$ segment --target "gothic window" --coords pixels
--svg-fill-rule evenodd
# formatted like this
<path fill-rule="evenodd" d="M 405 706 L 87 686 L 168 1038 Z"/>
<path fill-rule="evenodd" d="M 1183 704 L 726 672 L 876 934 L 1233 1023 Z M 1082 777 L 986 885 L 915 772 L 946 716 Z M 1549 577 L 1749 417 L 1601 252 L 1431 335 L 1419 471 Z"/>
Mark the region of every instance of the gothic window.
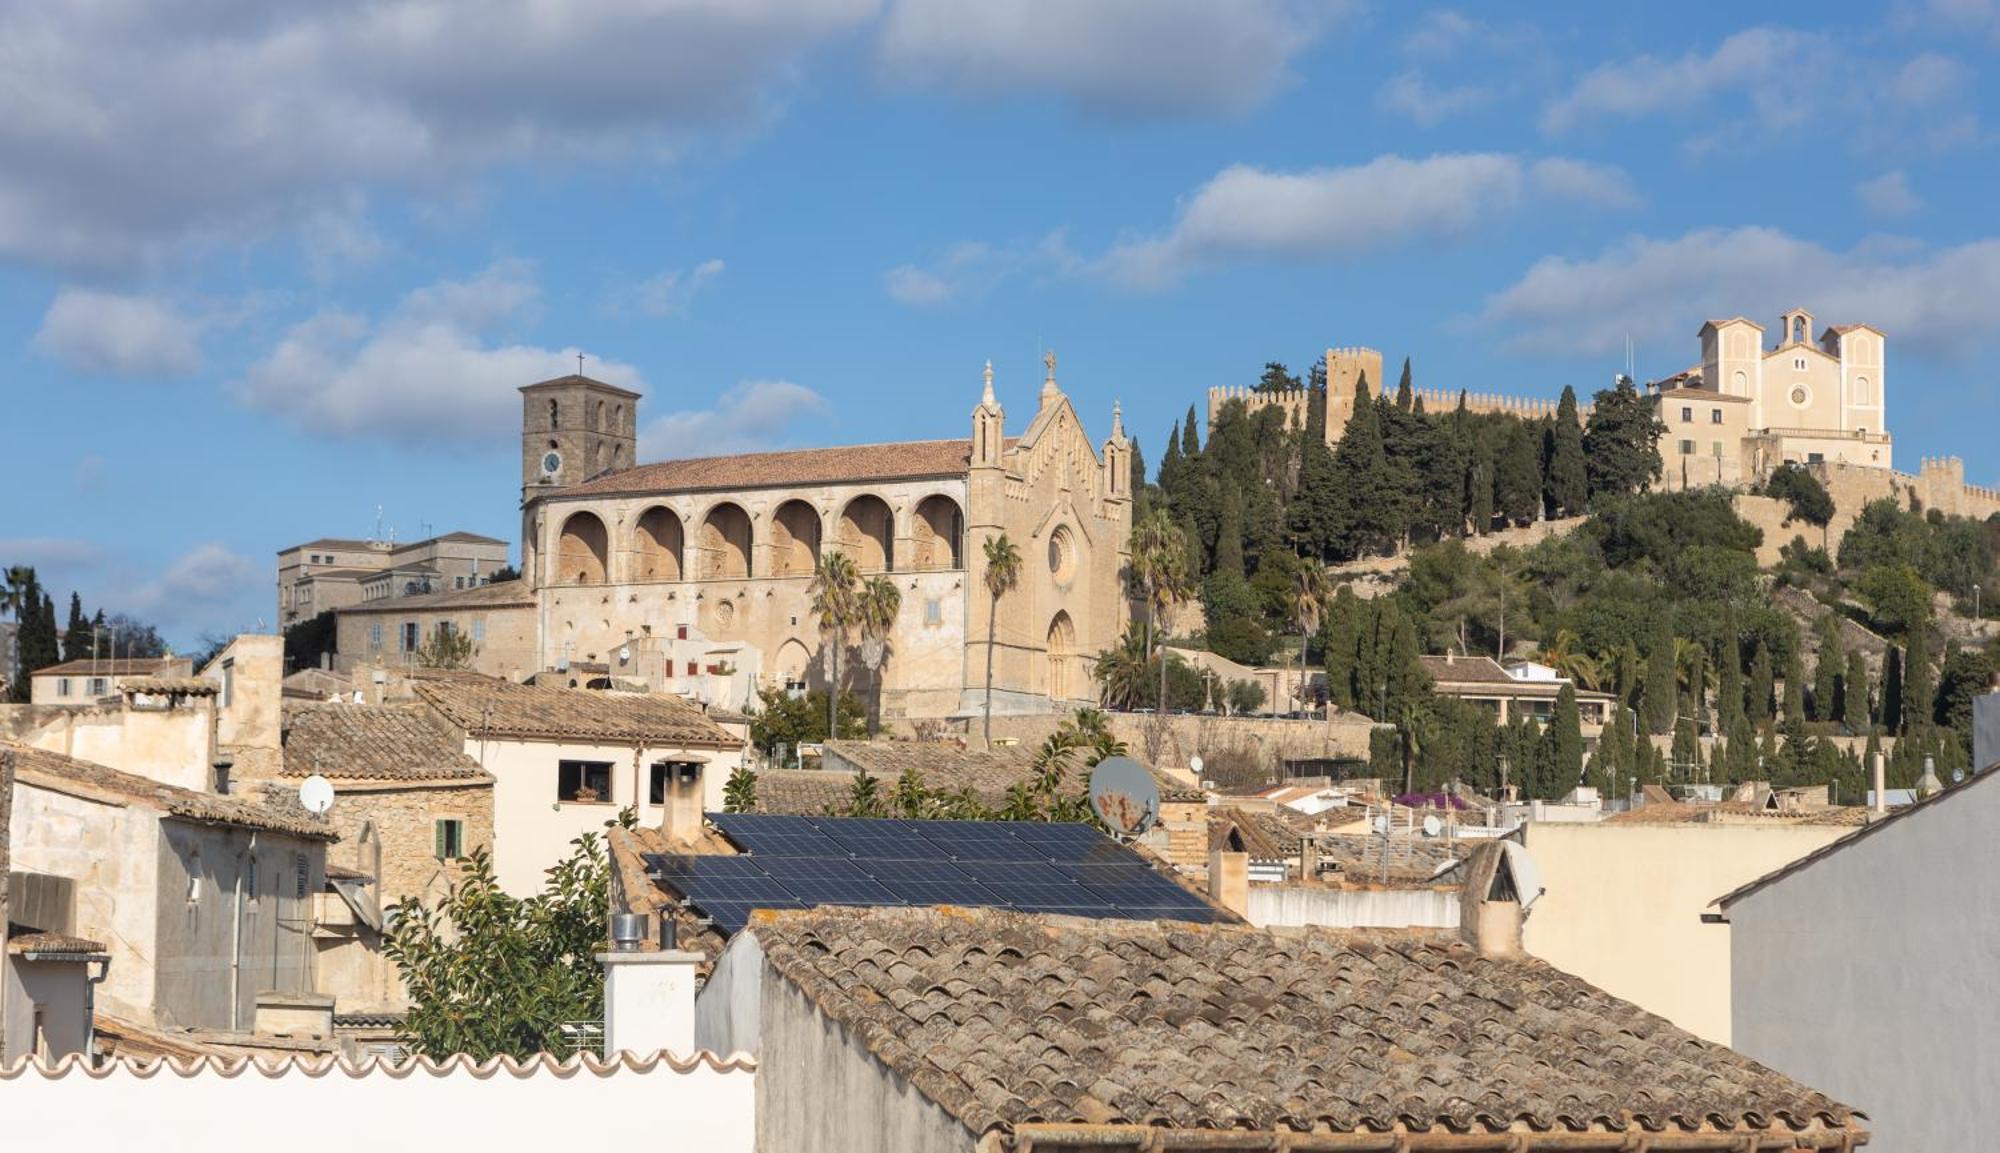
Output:
<path fill-rule="evenodd" d="M 551 430 L 559 428 L 559 402 L 552 397 L 548 402 L 548 425 Z"/>

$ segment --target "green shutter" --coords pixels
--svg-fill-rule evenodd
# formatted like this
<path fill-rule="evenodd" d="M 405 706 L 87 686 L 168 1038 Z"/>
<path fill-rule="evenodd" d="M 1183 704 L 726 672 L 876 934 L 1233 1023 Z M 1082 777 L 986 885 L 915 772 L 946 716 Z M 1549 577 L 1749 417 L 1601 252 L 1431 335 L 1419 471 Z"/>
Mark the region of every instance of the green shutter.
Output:
<path fill-rule="evenodd" d="M 434 822 L 435 857 L 441 860 L 445 858 L 445 821 L 439 820 Z"/>

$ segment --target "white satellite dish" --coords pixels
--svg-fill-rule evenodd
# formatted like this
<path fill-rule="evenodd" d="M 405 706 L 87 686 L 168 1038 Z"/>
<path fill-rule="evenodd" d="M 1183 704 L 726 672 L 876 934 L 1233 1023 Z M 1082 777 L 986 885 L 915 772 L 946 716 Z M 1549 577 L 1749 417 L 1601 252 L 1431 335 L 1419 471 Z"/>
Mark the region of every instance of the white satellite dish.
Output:
<path fill-rule="evenodd" d="M 1115 835 L 1138 838 L 1150 830 L 1158 819 L 1161 801 L 1158 787 L 1151 774 L 1136 761 L 1128 757 L 1110 757 L 1098 763 L 1091 773 L 1089 797 L 1093 811 Z"/>
<path fill-rule="evenodd" d="M 1390 818 L 1386 815 L 1377 815 L 1372 822 L 1372 827 L 1375 833 L 1382 835 L 1387 835 L 1390 830 Z"/>
<path fill-rule="evenodd" d="M 1436 815 L 1427 815 L 1424 819 L 1422 827 L 1424 835 L 1428 837 L 1438 837 L 1442 831 L 1443 825 Z"/>
<path fill-rule="evenodd" d="M 315 816 L 324 816 L 331 808 L 335 799 L 335 791 L 330 781 L 325 777 L 315 773 L 304 780 L 299 787 L 299 801 L 304 808 Z"/>
<path fill-rule="evenodd" d="M 1188 763 L 1189 769 L 1195 776 L 1199 777 L 1204 765 L 1204 760 L 1198 755 L 1190 757 Z"/>

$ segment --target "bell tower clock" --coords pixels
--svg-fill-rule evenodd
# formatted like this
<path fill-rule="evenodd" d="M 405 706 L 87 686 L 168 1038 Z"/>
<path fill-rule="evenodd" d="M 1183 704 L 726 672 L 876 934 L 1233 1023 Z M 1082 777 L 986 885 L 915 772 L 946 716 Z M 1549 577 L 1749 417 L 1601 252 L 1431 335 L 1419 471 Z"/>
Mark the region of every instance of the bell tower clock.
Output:
<path fill-rule="evenodd" d="M 637 413 L 640 394 L 590 378 L 579 373 L 522 386 L 522 495 L 524 505 L 541 494 L 583 482 L 608 472 L 629 468 L 635 464 Z"/>

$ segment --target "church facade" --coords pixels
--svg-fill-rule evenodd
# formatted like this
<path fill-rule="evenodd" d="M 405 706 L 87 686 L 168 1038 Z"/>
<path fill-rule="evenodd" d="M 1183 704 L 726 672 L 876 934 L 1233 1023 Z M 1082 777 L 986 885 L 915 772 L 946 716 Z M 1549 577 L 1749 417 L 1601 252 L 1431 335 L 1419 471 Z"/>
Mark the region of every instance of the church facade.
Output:
<path fill-rule="evenodd" d="M 1767 329 L 1743 316 L 1705 322 L 1700 331 L 1701 363 L 1649 387 L 1657 413 L 1668 430 L 1659 443 L 1668 487 L 1756 484 L 1782 463 L 1821 464 L 1891 470 L 1893 442 L 1886 425 L 1885 334 L 1868 324 L 1830 325 L 1816 335 L 1814 316 L 1801 308 L 1782 315 L 1775 343 L 1767 343 Z"/>
<path fill-rule="evenodd" d="M 872 668 L 853 637 L 841 649 L 842 685 L 864 700 L 877 696 L 886 721 L 974 714 L 982 702 L 991 633 L 995 712 L 1042 712 L 1096 700 L 1089 666 L 1098 651 L 1116 644 L 1129 616 L 1123 581 L 1131 519 L 1130 448 L 1115 407 L 1109 437 L 1095 446 L 1056 379 L 1051 354 L 1034 415 L 1018 437 L 1008 437 L 989 364 L 969 437 L 635 463 L 640 396 L 577 374 L 523 387 L 523 574 L 534 595 L 540 667 L 586 664 L 658 688 L 685 683 L 690 636 L 735 653 L 736 668 L 705 670 L 761 687 L 824 687 L 831 669 L 808 589 L 821 556 L 836 549 L 856 561 L 863 577 L 887 576 L 902 596 L 896 623 Z M 1020 554 L 1019 583 L 995 604 L 986 589 L 985 543 L 1004 533 Z"/>

